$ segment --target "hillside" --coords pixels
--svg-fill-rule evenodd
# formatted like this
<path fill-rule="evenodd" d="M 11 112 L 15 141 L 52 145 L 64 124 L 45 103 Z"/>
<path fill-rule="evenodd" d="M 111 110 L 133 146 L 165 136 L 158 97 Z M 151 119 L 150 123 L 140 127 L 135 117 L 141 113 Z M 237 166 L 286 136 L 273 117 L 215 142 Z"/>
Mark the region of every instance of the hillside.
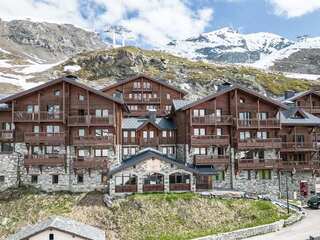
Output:
<path fill-rule="evenodd" d="M 299 91 L 306 90 L 312 85 L 319 84 L 319 81 L 315 81 L 299 80 L 286 77 L 280 73 L 273 73 L 242 66 L 222 65 L 212 64 L 201 61 L 192 61 L 185 58 L 175 56 L 162 51 L 148 50 L 132 47 L 126 47 L 113 49 L 81 53 L 72 57 L 68 60 L 48 71 L 47 71 L 32 79 L 34 81 L 39 81 L 48 78 L 58 77 L 69 72 L 63 70 L 71 68 L 71 72 L 81 78 L 89 81 L 88 84 L 101 88 L 103 86 L 139 73 L 144 73 L 153 77 L 167 80 L 172 84 L 180 87 L 190 92 L 194 97 L 199 96 L 204 96 L 215 91 L 215 86 L 224 81 L 241 84 L 259 91 L 273 95 L 278 95 L 289 89 Z"/>
<path fill-rule="evenodd" d="M 107 239 L 114 240 L 124 239 L 129 240 L 167 240 L 172 239 L 181 240 L 248 227 L 270 223 L 288 217 L 282 210 L 277 208 L 269 202 L 249 200 L 224 200 L 203 198 L 193 193 L 177 194 L 154 194 L 136 195 L 117 201 L 110 209 L 102 203 L 102 193 L 76 194 L 59 193 L 48 195 L 34 190 L 24 189 L 0 194 L 0 198 L 6 197 L 0 201 L 0 239 L 4 240 L 7 235 L 28 224 L 32 224 L 51 215 L 62 215 L 89 224 L 97 226 L 106 231 Z"/>

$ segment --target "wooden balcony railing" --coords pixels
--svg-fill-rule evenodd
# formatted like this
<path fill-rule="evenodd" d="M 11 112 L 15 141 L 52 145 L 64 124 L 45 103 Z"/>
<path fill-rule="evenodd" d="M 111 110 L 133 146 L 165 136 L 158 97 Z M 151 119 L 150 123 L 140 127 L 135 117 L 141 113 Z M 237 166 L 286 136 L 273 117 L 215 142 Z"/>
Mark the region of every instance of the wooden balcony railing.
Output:
<path fill-rule="evenodd" d="M 175 137 L 171 137 L 163 138 L 165 137 L 160 137 L 159 139 L 159 143 L 162 144 L 166 144 L 171 145 L 176 144 L 176 140 Z"/>
<path fill-rule="evenodd" d="M 14 139 L 14 130 L 0 130 L 0 140 L 3 141 L 10 141 Z"/>
<path fill-rule="evenodd" d="M 15 112 L 14 113 L 14 121 L 17 122 L 24 122 L 43 121 L 47 122 L 46 121 L 50 122 L 61 121 L 63 120 L 63 112 L 45 112 L 41 111 L 40 113 L 31 113 L 23 111 L 17 111 Z"/>
<path fill-rule="evenodd" d="M 246 120 L 235 119 L 237 128 L 241 128 L 245 129 L 252 128 L 279 128 L 281 127 L 280 120 L 275 118 L 271 118 L 263 120 L 257 119 L 244 119 Z"/>
<path fill-rule="evenodd" d="M 194 164 L 197 165 L 212 165 L 223 166 L 227 166 L 229 163 L 229 156 L 227 155 L 195 155 L 194 158 Z"/>
<path fill-rule="evenodd" d="M 124 101 L 128 103 L 160 103 L 160 99 L 159 97 L 143 98 L 144 97 L 138 98 L 129 98 L 129 97 L 125 95 L 124 97 Z"/>
<path fill-rule="evenodd" d="M 119 185 L 115 187 L 115 192 L 120 193 L 131 192 L 129 193 L 133 192 L 137 192 L 137 185 Z"/>
<path fill-rule="evenodd" d="M 164 184 L 144 184 L 143 187 L 143 192 L 163 192 L 164 190 Z"/>
<path fill-rule="evenodd" d="M 175 184 L 170 183 L 169 186 L 170 191 L 190 191 L 190 184 L 184 183 L 173 183 Z"/>
<path fill-rule="evenodd" d="M 68 119 L 68 125 L 73 126 L 78 126 L 91 125 L 95 126 L 106 125 L 113 125 L 114 123 L 114 119 L 112 115 L 110 115 L 107 117 L 98 117 L 94 115 L 85 115 L 83 116 L 69 116 Z"/>
<path fill-rule="evenodd" d="M 319 114 L 320 112 L 320 106 L 300 106 L 298 107 L 302 108 L 306 111 L 313 114 Z"/>
<path fill-rule="evenodd" d="M 207 116 L 197 117 L 193 116 L 192 119 L 192 125 L 231 125 L 233 122 L 233 120 L 232 116 L 228 115 L 219 116 L 209 115 L 205 115 Z"/>
<path fill-rule="evenodd" d="M 140 145 L 143 146 L 155 146 L 159 145 L 159 138 L 157 137 L 153 137 L 155 138 L 141 138 L 140 141 Z"/>
<path fill-rule="evenodd" d="M 277 169 L 280 159 L 240 159 L 238 163 L 238 169 L 241 170 L 248 170 L 265 169 Z"/>
<path fill-rule="evenodd" d="M 220 145 L 224 146 L 229 145 L 229 136 L 227 135 L 220 135 L 222 136 L 216 135 L 207 135 L 197 136 L 193 135 L 192 137 L 191 135 L 191 144 L 194 145 Z"/>
<path fill-rule="evenodd" d="M 83 157 L 79 157 L 73 160 L 73 168 L 76 169 L 108 169 L 109 164 L 108 163 L 108 159 L 107 161 L 106 157 L 87 157 L 81 158 Z"/>
<path fill-rule="evenodd" d="M 52 133 L 42 132 L 36 133 L 32 132 L 28 132 L 24 134 L 24 140 L 26 143 L 35 144 L 43 143 L 46 144 L 64 144 L 65 140 L 65 133 Z"/>
<path fill-rule="evenodd" d="M 281 151 L 283 152 L 300 151 L 317 151 L 317 147 L 315 143 L 311 142 L 282 142 L 282 146 Z"/>
<path fill-rule="evenodd" d="M 137 144 L 136 137 L 124 137 L 123 140 L 123 144 L 128 145 L 136 145 Z"/>
<path fill-rule="evenodd" d="M 257 148 L 264 149 L 275 148 L 280 149 L 282 146 L 281 138 L 269 138 L 265 139 L 252 139 L 240 140 L 236 140 L 237 142 L 237 148 L 240 149 L 246 149 Z"/>
<path fill-rule="evenodd" d="M 140 87 L 132 87 L 132 91 L 139 91 L 148 92 L 152 91 L 152 87 L 148 87 L 148 88 L 142 86 Z"/>
<path fill-rule="evenodd" d="M 113 135 L 105 136 L 100 136 L 91 135 L 87 136 L 74 136 L 73 139 L 73 144 L 77 146 L 83 146 L 94 145 L 98 146 L 109 145 L 114 145 L 114 137 Z"/>
<path fill-rule="evenodd" d="M 282 170 L 294 170 L 292 169 L 301 170 L 307 170 L 318 169 L 320 168 L 320 164 L 319 162 L 311 161 L 280 161 L 278 164 L 278 168 Z"/>
<path fill-rule="evenodd" d="M 26 167 L 33 166 L 64 166 L 65 162 L 65 155 L 63 154 L 54 154 L 50 155 L 25 155 L 24 160 L 24 164 Z"/>

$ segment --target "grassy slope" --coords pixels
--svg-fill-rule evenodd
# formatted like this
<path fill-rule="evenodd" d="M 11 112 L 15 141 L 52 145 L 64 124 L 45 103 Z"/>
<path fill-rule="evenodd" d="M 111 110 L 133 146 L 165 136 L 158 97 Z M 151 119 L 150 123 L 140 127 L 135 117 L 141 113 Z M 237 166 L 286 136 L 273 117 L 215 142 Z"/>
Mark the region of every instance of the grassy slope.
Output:
<path fill-rule="evenodd" d="M 147 50 L 134 47 L 125 47 L 114 49 L 82 53 L 72 58 L 61 66 L 60 71 L 66 65 L 80 64 L 83 68 L 76 74 L 85 79 L 94 80 L 98 80 L 102 78 L 109 78 L 116 79 L 120 77 L 124 74 L 123 69 L 127 69 L 129 74 L 134 74 L 134 71 L 142 72 L 152 76 L 170 80 L 180 80 L 182 78 L 191 83 L 198 84 L 208 84 L 218 80 L 224 80 L 241 83 L 247 85 L 257 84 L 263 87 L 269 92 L 275 95 L 280 95 L 286 90 L 291 90 L 302 91 L 310 88 L 311 84 L 319 84 L 319 81 L 315 81 L 299 80 L 286 77 L 280 73 L 271 73 L 248 67 L 226 65 L 224 66 L 206 63 L 201 61 L 191 61 L 185 58 L 178 57 L 161 51 Z M 127 57 L 124 61 L 123 56 L 127 56 L 135 60 L 133 64 Z M 108 57 L 115 59 L 115 61 L 106 61 L 100 59 L 108 59 Z M 162 69 L 163 65 L 166 69 Z M 85 63 L 83 66 L 81 63 Z"/>
<path fill-rule="evenodd" d="M 98 193 L 93 193 L 86 196 L 84 194 L 74 195 L 64 194 L 46 195 L 26 191 L 15 196 L 11 196 L 5 201 L 0 201 L 0 235 L 4 240 L 6 235 L 27 224 L 31 224 L 50 215 L 64 215 L 83 222 L 97 226 L 107 231 L 109 239 L 146 239 L 150 240 L 155 239 L 165 240 L 174 239 L 190 239 L 196 237 L 228 231 L 236 229 L 270 223 L 286 217 L 284 213 L 268 202 L 243 200 L 221 200 L 202 198 L 197 195 L 191 193 L 179 194 L 158 194 L 138 195 L 132 196 L 124 200 L 118 201 L 111 209 L 104 206 L 102 202 L 102 195 Z"/>

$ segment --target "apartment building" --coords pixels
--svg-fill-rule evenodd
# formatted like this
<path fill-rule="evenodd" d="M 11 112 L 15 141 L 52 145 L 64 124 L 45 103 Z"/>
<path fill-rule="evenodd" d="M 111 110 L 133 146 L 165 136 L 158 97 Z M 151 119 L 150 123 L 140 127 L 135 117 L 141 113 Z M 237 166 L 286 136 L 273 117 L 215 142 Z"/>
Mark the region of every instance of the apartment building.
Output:
<path fill-rule="evenodd" d="M 292 193 L 303 196 L 314 191 L 319 168 L 318 133 L 320 125 L 320 119 L 305 108 L 292 104 L 292 96 L 281 102 L 238 85 L 221 84 L 215 93 L 196 101 L 182 99 L 184 95 L 182 91 L 161 82 L 142 75 L 126 80 L 100 91 L 88 87 L 78 82 L 76 78 L 69 76 L 57 79 L 35 88 L 1 99 L 0 112 L 1 129 L 0 184 L 1 189 L 15 185 L 18 179 L 21 183 L 33 185 L 48 191 L 64 190 L 75 191 L 89 191 L 95 189 L 108 189 L 111 194 L 142 192 L 190 191 L 220 189 L 235 189 L 249 192 L 279 194 L 285 191 L 285 179 L 290 178 L 288 184 Z M 156 107 L 149 108 L 144 98 L 144 93 L 147 88 L 152 97 L 155 92 L 159 101 Z M 130 99 L 135 99 L 134 94 L 141 94 L 141 102 L 133 103 Z M 129 106 L 139 104 L 139 111 Z"/>

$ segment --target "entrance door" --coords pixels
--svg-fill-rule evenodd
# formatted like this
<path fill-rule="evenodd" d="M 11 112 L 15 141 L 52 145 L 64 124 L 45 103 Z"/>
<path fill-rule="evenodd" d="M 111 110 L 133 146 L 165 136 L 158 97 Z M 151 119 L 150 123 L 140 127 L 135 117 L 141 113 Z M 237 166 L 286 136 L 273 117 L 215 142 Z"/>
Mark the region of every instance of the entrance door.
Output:
<path fill-rule="evenodd" d="M 197 190 L 212 190 L 213 186 L 212 181 L 212 176 L 197 176 L 196 181 L 196 186 Z"/>

